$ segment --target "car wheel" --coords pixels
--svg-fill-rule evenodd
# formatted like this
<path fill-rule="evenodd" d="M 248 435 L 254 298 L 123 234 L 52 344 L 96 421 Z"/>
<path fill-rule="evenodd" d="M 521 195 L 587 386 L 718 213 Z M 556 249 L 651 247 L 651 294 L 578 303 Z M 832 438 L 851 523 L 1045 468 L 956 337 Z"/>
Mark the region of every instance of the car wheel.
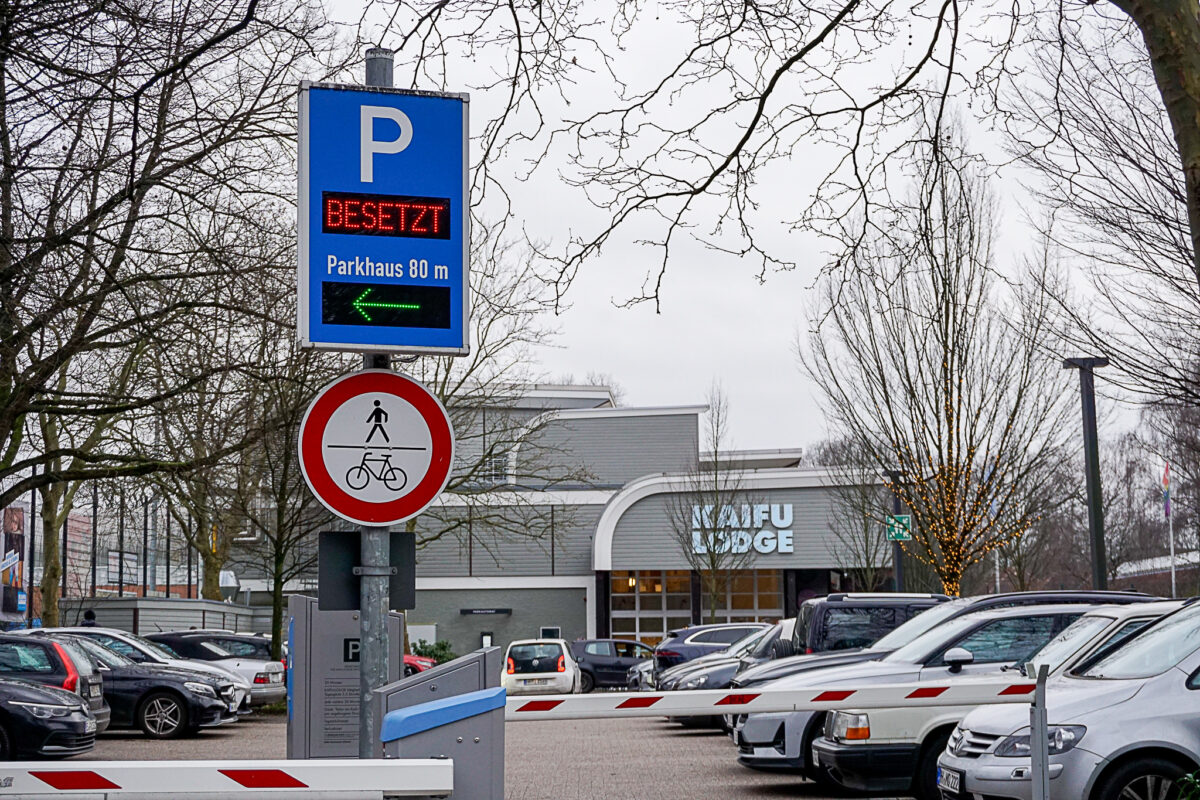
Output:
<path fill-rule="evenodd" d="M 581 673 L 580 686 L 581 693 L 589 693 L 593 691 L 595 687 L 595 681 L 593 675 L 585 671 Z"/>
<path fill-rule="evenodd" d="M 176 738 L 188 729 L 187 710 L 183 702 L 178 696 L 164 692 L 156 692 L 145 698 L 139 707 L 137 714 L 138 726 L 148 737 L 162 739 Z"/>
<path fill-rule="evenodd" d="M 406 664 L 404 667 L 404 676 L 407 677 L 418 674 L 418 669 L 414 666 L 410 664 Z"/>
<path fill-rule="evenodd" d="M 1181 795 L 1179 781 L 1188 771 L 1174 762 L 1162 758 L 1150 757 L 1126 763 L 1115 770 L 1106 777 L 1093 795 L 1093 800 L 1175 800 Z"/>
<path fill-rule="evenodd" d="M 824 734 L 824 724 L 822 720 L 812 726 L 802 743 L 803 760 L 810 765 L 804 772 L 805 776 L 824 789 L 841 788 L 839 784 L 830 776 L 827 770 L 816 764 L 811 764 L 812 743 Z"/>
<path fill-rule="evenodd" d="M 914 779 L 913 786 L 913 793 L 920 800 L 940 800 L 941 794 L 937 786 L 938 758 L 946 748 L 951 734 L 950 729 L 939 733 L 936 733 L 926 740 Z"/>

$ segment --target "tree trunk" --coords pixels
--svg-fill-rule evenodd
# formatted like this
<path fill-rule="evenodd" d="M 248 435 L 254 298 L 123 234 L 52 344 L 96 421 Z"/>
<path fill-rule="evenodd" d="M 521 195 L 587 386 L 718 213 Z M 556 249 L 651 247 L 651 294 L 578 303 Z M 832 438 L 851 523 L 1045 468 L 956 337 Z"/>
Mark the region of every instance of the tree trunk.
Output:
<path fill-rule="evenodd" d="M 61 564 L 59 509 L 62 493 L 58 485 L 55 484 L 39 492 L 41 499 L 43 574 L 40 584 L 42 600 L 42 618 L 44 627 L 56 627 L 60 625 L 59 594 L 62 575 Z"/>
<path fill-rule="evenodd" d="M 1200 285 L 1200 4 L 1195 0 L 1110 0 L 1131 18 L 1141 31 L 1180 154 L 1185 183 L 1187 207 L 1196 280 Z"/>
<path fill-rule="evenodd" d="M 277 660 L 281 658 L 284 580 L 282 574 L 278 570 L 273 577 L 272 586 L 272 606 L 271 651 L 272 658 Z"/>
<path fill-rule="evenodd" d="M 222 601 L 219 582 L 219 575 L 222 565 L 222 560 L 217 553 L 213 553 L 210 547 L 204 547 L 199 550 L 199 559 L 203 567 L 201 590 L 201 596 L 205 599 Z"/>

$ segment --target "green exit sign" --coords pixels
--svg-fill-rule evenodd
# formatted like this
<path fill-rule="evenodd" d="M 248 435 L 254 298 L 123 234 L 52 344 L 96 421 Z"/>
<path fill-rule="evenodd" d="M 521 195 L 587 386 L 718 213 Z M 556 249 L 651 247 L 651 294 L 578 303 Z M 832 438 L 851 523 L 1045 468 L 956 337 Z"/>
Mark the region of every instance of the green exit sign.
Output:
<path fill-rule="evenodd" d="M 912 540 L 911 524 L 911 515 L 891 515 L 886 518 L 886 537 L 888 541 L 908 541 Z"/>

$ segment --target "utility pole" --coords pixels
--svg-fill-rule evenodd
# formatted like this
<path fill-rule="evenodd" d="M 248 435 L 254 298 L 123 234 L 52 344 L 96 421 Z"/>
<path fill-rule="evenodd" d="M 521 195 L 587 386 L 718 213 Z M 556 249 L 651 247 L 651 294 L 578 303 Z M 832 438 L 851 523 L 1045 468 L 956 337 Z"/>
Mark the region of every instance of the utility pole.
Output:
<path fill-rule="evenodd" d="M 118 527 L 118 597 L 123 597 L 125 582 L 124 576 L 125 556 L 125 513 L 126 509 L 124 488 L 122 487 L 119 492 L 119 511 L 120 519 Z"/>
<path fill-rule="evenodd" d="M 903 563 L 903 551 L 901 542 L 897 540 L 892 542 L 893 572 L 896 592 L 905 592 L 905 585 Z M 902 503 L 898 490 L 901 476 L 901 472 L 889 470 L 887 476 L 892 485 L 893 505 L 893 516 L 899 516 L 903 509 Z"/>
<path fill-rule="evenodd" d="M 96 594 L 97 574 L 98 528 L 98 484 L 93 480 L 92 487 L 91 554 L 91 564 L 90 597 L 94 598 Z"/>
<path fill-rule="evenodd" d="M 381 757 L 378 737 L 382 729 L 372 699 L 373 691 L 387 683 L 388 677 L 389 634 L 388 627 L 390 564 L 390 544 L 389 527 L 360 526 L 360 533 L 360 625 L 360 702 L 359 757 L 364 759 Z M 393 51 L 383 48 L 369 48 L 366 54 L 366 86 L 391 88 L 393 84 Z M 363 354 L 363 369 L 390 369 L 389 354 Z"/>
<path fill-rule="evenodd" d="M 1107 589 L 1107 562 L 1105 548 L 1102 492 L 1098 448 L 1097 418 L 1094 382 L 1094 369 L 1109 365 L 1108 359 L 1101 357 L 1064 359 L 1064 369 L 1079 369 L 1081 392 L 1087 501 L 1091 546 L 1093 585 L 1094 589 Z"/>

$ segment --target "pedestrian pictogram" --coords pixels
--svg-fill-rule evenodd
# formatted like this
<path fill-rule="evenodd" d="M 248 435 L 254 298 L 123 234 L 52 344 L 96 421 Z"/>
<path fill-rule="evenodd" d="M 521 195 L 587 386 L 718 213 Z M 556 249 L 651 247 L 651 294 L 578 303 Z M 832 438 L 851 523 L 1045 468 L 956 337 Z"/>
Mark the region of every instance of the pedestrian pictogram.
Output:
<path fill-rule="evenodd" d="M 306 413 L 300 432 L 300 463 L 306 480 L 319 500 L 336 515 L 364 525 L 390 525 L 418 515 L 440 493 L 448 478 L 453 452 L 453 434 L 448 417 L 440 402 L 422 385 L 411 378 L 386 370 L 366 370 L 337 379 L 318 394 Z"/>

